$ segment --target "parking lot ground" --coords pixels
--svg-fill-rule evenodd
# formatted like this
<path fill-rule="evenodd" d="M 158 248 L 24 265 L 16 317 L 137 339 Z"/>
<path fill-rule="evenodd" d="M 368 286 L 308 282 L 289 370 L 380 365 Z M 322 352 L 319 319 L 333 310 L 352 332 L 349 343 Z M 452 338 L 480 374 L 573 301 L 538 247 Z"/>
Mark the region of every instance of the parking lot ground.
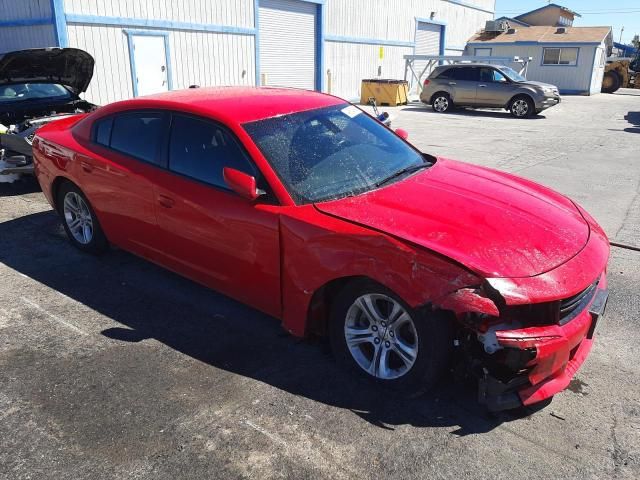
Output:
<path fill-rule="evenodd" d="M 97 258 L 75 251 L 64 237 L 60 223 L 32 181 L 0 187 L 0 479 L 174 478 L 581 478 L 640 479 L 640 362 L 636 359 L 640 337 L 640 252 L 613 247 L 609 271 L 611 297 L 605 318 L 598 327 L 593 352 L 569 388 L 541 412 L 488 414 L 476 401 L 474 392 L 449 380 L 428 397 L 407 401 L 381 392 L 341 372 L 323 342 L 298 340 L 286 335 L 275 320 L 117 249 Z M 412 140 L 425 151 L 510 171 L 547 184 L 585 204 L 616 241 L 639 245 L 640 97 L 623 90 L 620 94 L 569 98 L 539 118 L 522 121 L 496 111 L 462 112 L 441 116 L 418 104 L 392 110 L 394 126 L 408 129 Z"/>

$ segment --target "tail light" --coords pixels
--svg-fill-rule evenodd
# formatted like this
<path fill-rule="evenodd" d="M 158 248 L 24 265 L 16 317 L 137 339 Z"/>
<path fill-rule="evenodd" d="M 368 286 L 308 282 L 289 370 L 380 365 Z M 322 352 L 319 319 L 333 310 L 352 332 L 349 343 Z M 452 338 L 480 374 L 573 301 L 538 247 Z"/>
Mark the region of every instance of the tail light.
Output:
<path fill-rule="evenodd" d="M 424 87 L 427 87 L 429 85 L 430 81 L 431 80 L 427 79 L 424 82 Z"/>

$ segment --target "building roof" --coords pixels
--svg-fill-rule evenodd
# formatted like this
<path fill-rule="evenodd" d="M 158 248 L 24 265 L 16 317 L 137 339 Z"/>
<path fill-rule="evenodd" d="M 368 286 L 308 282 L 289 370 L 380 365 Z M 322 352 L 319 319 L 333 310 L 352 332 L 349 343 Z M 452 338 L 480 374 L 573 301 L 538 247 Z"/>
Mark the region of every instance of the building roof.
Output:
<path fill-rule="evenodd" d="M 515 17 L 517 19 L 522 18 L 520 17 L 525 17 L 533 13 L 536 13 L 543 10 L 551 8 L 558 8 L 561 10 L 570 14 L 574 17 L 581 17 L 581 15 L 576 12 L 569 9 L 560 5 L 553 3 L 544 6 L 522 14 Z"/>
<path fill-rule="evenodd" d="M 341 104 L 347 102 L 337 97 L 312 91 L 290 88 L 254 87 L 208 87 L 172 91 L 116 102 L 100 108 L 105 114 L 131 108 L 157 108 L 174 109 L 214 117 L 226 122 L 240 124 L 286 114 Z"/>
<path fill-rule="evenodd" d="M 515 33 L 507 33 L 481 32 L 474 35 L 467 43 L 480 43 L 484 44 L 499 43 L 543 43 L 547 44 L 551 43 L 555 44 L 560 43 L 583 43 L 588 44 L 601 43 L 610 33 L 612 27 L 566 27 L 544 26 L 533 26 L 529 27 L 517 28 Z M 566 33 L 556 33 L 563 27 Z"/>
<path fill-rule="evenodd" d="M 509 22 L 512 26 L 517 26 L 517 25 L 529 27 L 530 25 L 527 23 L 517 19 L 510 17 L 503 16 L 498 18 L 494 21 L 500 22 L 498 21 L 505 21 Z"/>

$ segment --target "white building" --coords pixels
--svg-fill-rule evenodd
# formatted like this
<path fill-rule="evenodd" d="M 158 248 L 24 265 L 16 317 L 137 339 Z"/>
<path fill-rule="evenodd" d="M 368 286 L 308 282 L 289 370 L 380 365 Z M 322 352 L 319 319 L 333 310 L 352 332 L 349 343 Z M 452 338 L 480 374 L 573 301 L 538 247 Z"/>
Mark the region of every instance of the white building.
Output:
<path fill-rule="evenodd" d="M 574 20 L 579 14 L 559 5 L 553 3 L 512 18 L 504 16 L 495 20 L 493 31 L 485 29 L 472 37 L 468 42 L 465 55 L 532 58 L 527 71 L 528 79 L 557 85 L 562 94 L 575 94 L 588 95 L 600 93 L 602 85 L 606 59 L 612 47 L 612 38 L 611 27 L 573 27 Z"/>
<path fill-rule="evenodd" d="M 99 104 L 162 90 L 186 88 L 190 85 L 252 85 L 261 84 L 298 87 L 326 91 L 350 99 L 359 98 L 361 79 L 379 76 L 400 79 L 404 76 L 404 54 L 461 54 L 468 38 L 494 16 L 495 0 L 49 0 L 0 0 L 0 53 L 28 48 L 57 46 L 82 48 L 96 59 L 95 77 L 86 95 L 87 99 Z"/>

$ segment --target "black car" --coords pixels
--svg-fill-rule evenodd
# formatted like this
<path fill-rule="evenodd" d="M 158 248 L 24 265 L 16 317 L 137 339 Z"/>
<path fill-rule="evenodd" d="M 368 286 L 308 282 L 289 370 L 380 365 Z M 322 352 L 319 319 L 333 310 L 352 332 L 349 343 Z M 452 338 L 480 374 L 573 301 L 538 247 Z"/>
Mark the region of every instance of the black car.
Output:
<path fill-rule="evenodd" d="M 11 52 L 0 56 L 0 182 L 16 179 L 19 174 L 32 173 L 33 169 L 31 143 L 37 129 L 45 124 L 72 114 L 83 113 L 93 110 L 96 106 L 80 98 L 80 94 L 86 91 L 93 75 L 94 67 L 94 58 L 85 51 L 73 48 L 45 48 Z"/>

